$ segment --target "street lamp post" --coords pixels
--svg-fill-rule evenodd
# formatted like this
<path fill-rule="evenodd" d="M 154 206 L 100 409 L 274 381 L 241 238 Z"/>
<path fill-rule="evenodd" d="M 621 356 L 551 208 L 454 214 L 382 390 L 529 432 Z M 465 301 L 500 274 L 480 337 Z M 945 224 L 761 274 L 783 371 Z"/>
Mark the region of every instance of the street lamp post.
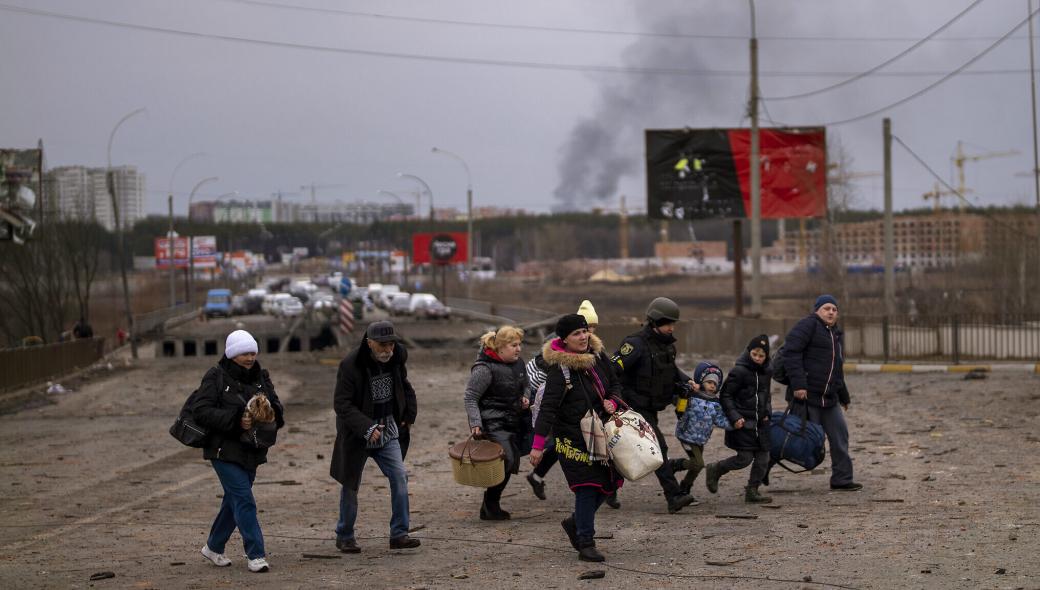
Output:
<path fill-rule="evenodd" d="M 194 259 L 193 243 L 194 233 L 194 228 L 192 228 L 189 238 L 188 258 L 189 260 L 188 283 L 187 288 L 188 292 L 186 298 L 189 303 L 193 302 Z M 190 225 L 192 220 L 191 213 L 191 207 L 195 193 L 202 186 L 207 183 L 217 181 L 219 177 L 207 177 L 196 184 L 189 193 L 188 206 L 188 220 Z"/>
<path fill-rule="evenodd" d="M 472 202 L 472 179 L 469 167 L 463 158 L 457 154 L 449 151 L 433 147 L 431 152 L 443 154 L 455 159 L 463 165 L 467 176 L 467 270 L 466 274 L 467 284 L 467 298 L 472 298 L 473 270 L 473 225 Z"/>
<path fill-rule="evenodd" d="M 189 160 L 207 155 L 202 152 L 197 152 L 184 157 L 175 167 L 171 175 L 169 186 L 168 198 L 169 214 L 168 249 L 168 260 L 170 265 L 169 272 L 170 300 L 170 307 L 176 306 L 176 296 L 174 256 L 174 238 L 173 193 L 174 181 L 178 171 Z M 190 220 L 190 206 L 189 208 L 189 222 Z"/>
<path fill-rule="evenodd" d="M 416 181 L 421 184 L 429 196 L 430 206 L 430 221 L 434 221 L 434 213 L 433 194 L 428 184 L 418 176 L 411 174 L 406 174 L 400 172 L 396 174 L 400 178 L 408 178 Z"/>
<path fill-rule="evenodd" d="M 116 133 L 122 124 L 135 115 L 145 112 L 146 108 L 139 108 L 123 116 L 112 129 L 108 142 L 107 155 L 106 182 L 113 209 L 113 218 L 118 238 L 118 258 L 121 274 L 125 312 L 131 348 L 132 358 L 137 360 L 138 354 L 128 283 L 125 259 L 125 242 L 124 233 L 120 222 L 118 201 L 115 191 L 111 160 L 111 151 L 114 138 Z"/>

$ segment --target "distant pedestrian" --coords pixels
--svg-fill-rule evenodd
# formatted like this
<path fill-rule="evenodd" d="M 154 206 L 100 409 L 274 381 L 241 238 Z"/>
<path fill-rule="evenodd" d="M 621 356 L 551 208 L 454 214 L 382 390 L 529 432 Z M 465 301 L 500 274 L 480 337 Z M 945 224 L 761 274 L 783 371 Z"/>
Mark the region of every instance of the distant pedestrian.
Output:
<path fill-rule="evenodd" d="M 813 307 L 813 313 L 799 321 L 786 336 L 783 346 L 783 363 L 790 380 L 786 395 L 786 400 L 806 404 L 809 420 L 822 426 L 827 437 L 831 461 L 830 489 L 837 491 L 856 491 L 862 489 L 862 485 L 854 481 L 852 460 L 849 454 L 849 434 L 843 411 L 847 411 L 850 403 L 850 395 L 844 379 L 843 333 L 837 324 L 838 316 L 838 302 L 832 295 L 818 296 Z"/>
<path fill-rule="evenodd" d="M 87 322 L 85 318 L 81 317 L 74 326 L 72 331 L 74 339 L 81 339 L 92 338 L 94 334 L 91 325 Z"/>
<path fill-rule="evenodd" d="M 772 373 L 769 364 L 769 340 L 767 335 L 760 335 L 751 340 L 722 385 L 720 400 L 723 409 L 733 428 L 726 432 L 725 443 L 728 448 L 735 450 L 737 454 L 727 459 L 708 465 L 706 469 L 706 486 L 711 493 L 717 493 L 719 480 L 726 473 L 752 466 L 745 492 L 745 501 L 749 503 L 770 503 L 772 499 L 759 493 L 759 487 L 768 473 L 770 457 L 770 438 L 769 431 L 771 408 L 770 382 Z"/>
<path fill-rule="evenodd" d="M 568 484 L 575 496 L 574 513 L 561 522 L 571 544 L 579 553 L 579 560 L 599 562 L 606 558 L 597 551 L 595 541 L 595 514 L 607 496 L 623 485 L 622 478 L 611 465 L 604 440 L 601 447 L 595 444 L 595 435 L 591 446 L 583 433 L 583 422 L 594 428 L 593 419 L 606 420 L 621 404 L 620 389 L 610 361 L 603 352 L 603 344 L 596 336 L 589 334 L 585 317 L 569 313 L 558 320 L 555 331 L 558 337 L 543 346 L 542 355 L 548 366 L 546 385 L 535 425 L 535 435 L 530 457 L 531 464 L 536 468 L 542 458 L 547 436 L 554 435 L 560 464 Z"/>
<path fill-rule="evenodd" d="M 276 428 L 284 426 L 284 412 L 268 373 L 256 360 L 258 347 L 252 335 L 242 329 L 228 334 L 224 355 L 215 367 L 210 369 L 203 378 L 193 410 L 194 419 L 211 433 L 203 453 L 205 460 L 210 460 L 223 488 L 223 498 L 202 554 L 217 566 L 228 566 L 232 562 L 224 555 L 226 543 L 236 527 L 241 534 L 250 572 L 266 572 L 269 568 L 252 488 L 258 466 L 266 462 L 268 448 L 256 446 L 242 435 L 254 428 L 253 420 L 246 410 L 247 403 L 255 394 L 264 394 L 274 411 Z"/>
<path fill-rule="evenodd" d="M 527 385 L 527 375 L 525 365 L 520 355 L 524 331 L 514 326 L 503 326 L 497 330 L 485 333 L 480 339 L 481 350 L 471 370 L 471 374 L 465 390 L 464 403 L 472 436 L 487 438 L 501 445 L 505 454 L 505 479 L 499 484 L 485 490 L 479 515 L 482 520 L 509 520 L 511 515 L 501 508 L 500 500 L 511 475 L 518 472 L 520 455 L 527 453 L 522 447 L 522 438 L 530 429 L 529 399 L 524 395 Z"/>
<path fill-rule="evenodd" d="M 361 549 L 355 540 L 355 526 L 358 510 L 358 492 L 367 459 L 372 458 L 389 481 L 391 498 L 390 545 L 391 550 L 420 547 L 419 539 L 409 537 L 409 505 L 406 468 L 403 461 L 407 451 L 411 427 L 417 416 L 417 404 L 415 392 L 409 380 L 406 367 L 407 351 L 400 343 L 393 323 L 388 320 L 379 320 L 369 325 L 358 348 L 346 356 L 339 366 L 334 394 L 337 435 L 331 461 L 330 475 L 342 485 L 336 536 L 336 547 L 343 553 L 359 553 Z"/>

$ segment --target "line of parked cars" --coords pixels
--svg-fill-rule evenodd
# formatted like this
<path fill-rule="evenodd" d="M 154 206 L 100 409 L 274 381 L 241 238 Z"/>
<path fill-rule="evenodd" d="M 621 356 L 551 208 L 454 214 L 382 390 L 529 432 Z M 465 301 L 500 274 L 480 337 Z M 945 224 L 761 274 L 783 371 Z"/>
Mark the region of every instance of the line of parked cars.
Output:
<path fill-rule="evenodd" d="M 401 291 L 399 286 L 373 283 L 365 287 L 356 288 L 352 290 L 349 297 L 353 299 L 365 301 L 366 309 L 370 306 L 378 307 L 385 310 L 392 316 L 401 316 L 410 315 L 420 319 L 443 319 L 450 318 L 451 309 L 439 301 L 435 295 L 428 293 L 409 293 Z"/>

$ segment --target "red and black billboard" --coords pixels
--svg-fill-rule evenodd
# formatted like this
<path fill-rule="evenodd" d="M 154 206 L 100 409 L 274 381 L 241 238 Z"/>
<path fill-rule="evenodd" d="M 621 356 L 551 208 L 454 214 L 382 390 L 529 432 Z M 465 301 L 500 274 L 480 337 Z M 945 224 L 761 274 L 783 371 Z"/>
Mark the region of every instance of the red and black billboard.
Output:
<path fill-rule="evenodd" d="M 675 129 L 677 130 L 646 130 L 646 147 L 648 194 L 648 217 L 658 219 L 742 218 L 751 216 L 750 171 L 750 129 Z M 824 128 L 760 128 L 761 195 L 761 214 L 763 219 L 822 217 L 826 215 L 826 145 Z"/>
<path fill-rule="evenodd" d="M 464 263 L 468 260 L 467 237 L 466 232 L 438 232 L 436 233 L 421 233 L 413 234 L 413 245 L 412 260 L 414 264 L 441 264 Z"/>

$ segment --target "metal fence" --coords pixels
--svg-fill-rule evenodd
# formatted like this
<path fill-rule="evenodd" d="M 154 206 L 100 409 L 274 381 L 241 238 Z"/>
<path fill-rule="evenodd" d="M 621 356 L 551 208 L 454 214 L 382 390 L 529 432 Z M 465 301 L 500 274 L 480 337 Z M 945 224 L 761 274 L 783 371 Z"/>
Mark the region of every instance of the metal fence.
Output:
<path fill-rule="evenodd" d="M 13 389 L 89 366 L 101 358 L 104 353 L 104 338 L 91 338 L 62 343 L 0 350 L 0 391 Z"/>
<path fill-rule="evenodd" d="M 846 318 L 841 321 L 844 333 L 846 357 L 861 358 L 942 360 L 957 363 L 963 360 L 1040 360 L 1040 315 L 1000 314 L 959 314 L 955 315 L 920 317 L 908 315 L 881 317 Z"/>
<path fill-rule="evenodd" d="M 846 359 L 913 360 L 953 362 L 988 360 L 1007 361 L 1040 361 L 1040 315 L 980 314 L 957 315 L 922 317 L 902 316 L 880 317 L 842 317 L 839 323 L 844 332 L 845 354 Z M 675 333 L 679 352 L 709 355 L 735 355 L 742 351 L 749 339 L 759 334 L 776 335 L 781 343 L 788 332 L 800 318 L 766 319 L 742 318 L 696 318 L 682 321 Z M 597 332 L 608 348 L 617 346 L 623 338 L 639 329 L 635 324 L 603 324 Z"/>

